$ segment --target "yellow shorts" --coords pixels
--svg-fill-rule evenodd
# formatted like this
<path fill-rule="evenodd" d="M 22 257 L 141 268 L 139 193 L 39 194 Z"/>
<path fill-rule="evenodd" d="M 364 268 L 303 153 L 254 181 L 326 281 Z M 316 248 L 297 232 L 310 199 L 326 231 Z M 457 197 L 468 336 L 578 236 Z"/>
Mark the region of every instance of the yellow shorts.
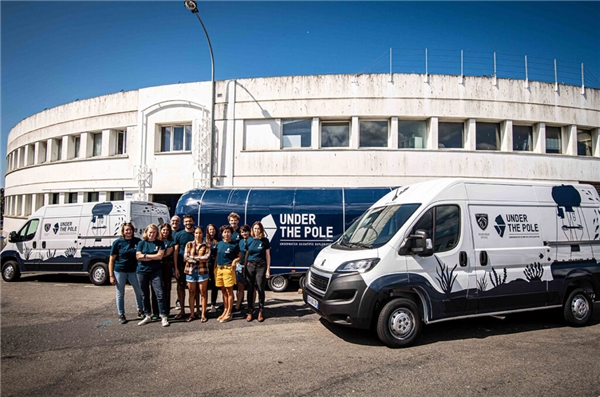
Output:
<path fill-rule="evenodd" d="M 215 275 L 215 286 L 220 287 L 233 287 L 236 283 L 236 273 L 234 268 L 230 265 L 224 266 L 216 266 L 214 271 Z"/>

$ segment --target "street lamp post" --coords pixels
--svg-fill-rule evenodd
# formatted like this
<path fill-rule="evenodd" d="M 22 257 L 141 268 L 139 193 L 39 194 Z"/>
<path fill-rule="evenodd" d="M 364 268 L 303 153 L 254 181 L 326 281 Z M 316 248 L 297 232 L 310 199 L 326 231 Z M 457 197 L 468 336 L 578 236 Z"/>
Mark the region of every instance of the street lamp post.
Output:
<path fill-rule="evenodd" d="M 198 13 L 197 4 L 195 0 L 184 0 L 184 6 L 194 14 L 195 14 L 201 25 L 205 34 L 210 52 L 211 62 L 211 81 L 212 93 L 210 117 L 211 118 L 210 129 L 210 145 L 211 143 L 210 152 L 210 164 L 209 187 L 212 188 L 213 184 L 214 164 L 213 154 L 214 148 L 214 129 L 215 119 L 214 115 L 216 87 L 215 86 L 215 74 L 214 57 L 211 42 L 206 28 Z"/>

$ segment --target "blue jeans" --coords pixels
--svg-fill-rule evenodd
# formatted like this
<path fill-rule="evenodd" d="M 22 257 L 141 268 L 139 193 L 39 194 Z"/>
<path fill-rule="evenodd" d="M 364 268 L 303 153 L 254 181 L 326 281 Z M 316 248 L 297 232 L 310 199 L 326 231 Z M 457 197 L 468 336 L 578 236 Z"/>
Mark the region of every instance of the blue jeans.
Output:
<path fill-rule="evenodd" d="M 160 268 L 150 273 L 137 273 L 137 278 L 140 285 L 143 304 L 144 313 L 149 316 L 152 312 L 150 294 L 150 286 L 151 284 L 156 296 L 158 303 L 159 311 L 161 316 L 166 316 L 165 303 L 164 305 L 162 270 Z"/>
<path fill-rule="evenodd" d="M 114 271 L 114 275 L 117 283 L 116 286 L 116 302 L 119 315 L 125 315 L 124 303 L 125 287 L 128 279 L 135 292 L 137 311 L 142 310 L 142 295 L 135 272 L 122 272 Z"/>

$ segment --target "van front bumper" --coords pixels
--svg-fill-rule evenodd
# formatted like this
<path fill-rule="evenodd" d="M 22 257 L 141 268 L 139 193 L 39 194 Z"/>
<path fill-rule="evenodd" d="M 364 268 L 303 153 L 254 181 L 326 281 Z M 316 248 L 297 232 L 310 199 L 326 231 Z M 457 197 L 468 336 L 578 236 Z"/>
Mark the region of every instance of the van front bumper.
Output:
<path fill-rule="evenodd" d="M 316 272 L 311 268 L 307 274 L 302 291 L 304 302 L 315 312 L 324 318 L 333 323 L 356 328 L 366 329 L 370 327 L 376 298 L 376 294 L 368 288 L 362 277 L 358 273 L 344 274 Z M 321 279 L 329 278 L 326 289 L 324 294 L 315 287 L 315 281 L 313 277 Z"/>

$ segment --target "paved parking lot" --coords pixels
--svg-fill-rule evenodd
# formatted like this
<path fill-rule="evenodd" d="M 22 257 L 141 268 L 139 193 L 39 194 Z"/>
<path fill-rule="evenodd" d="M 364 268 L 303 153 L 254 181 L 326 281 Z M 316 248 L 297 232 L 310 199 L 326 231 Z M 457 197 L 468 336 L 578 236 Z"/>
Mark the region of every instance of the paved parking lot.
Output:
<path fill-rule="evenodd" d="M 380 395 L 417 396 L 431 395 L 446 396 L 600 396 L 600 366 L 597 353 L 600 349 L 600 305 L 596 304 L 593 325 L 582 328 L 564 326 L 559 311 L 546 311 L 509 316 L 505 319 L 486 318 L 449 322 L 426 326 L 418 344 L 410 348 L 393 350 L 383 346 L 372 332 L 341 328 L 322 321 L 303 304 L 301 297 L 293 287 L 287 293 L 267 293 L 267 320 L 263 323 L 245 321 L 240 313 L 233 322 L 222 324 L 210 317 L 208 322 L 174 322 L 166 329 L 155 323 L 140 327 L 133 321 L 121 326 L 116 317 L 114 286 L 91 286 L 86 277 L 59 275 L 31 275 L 15 283 L 1 282 L 1 396 L 205 395 L 210 396 L 254 395 L 315 396 Z M 130 318 L 135 314 L 133 291 L 128 286 L 125 305 Z"/>

